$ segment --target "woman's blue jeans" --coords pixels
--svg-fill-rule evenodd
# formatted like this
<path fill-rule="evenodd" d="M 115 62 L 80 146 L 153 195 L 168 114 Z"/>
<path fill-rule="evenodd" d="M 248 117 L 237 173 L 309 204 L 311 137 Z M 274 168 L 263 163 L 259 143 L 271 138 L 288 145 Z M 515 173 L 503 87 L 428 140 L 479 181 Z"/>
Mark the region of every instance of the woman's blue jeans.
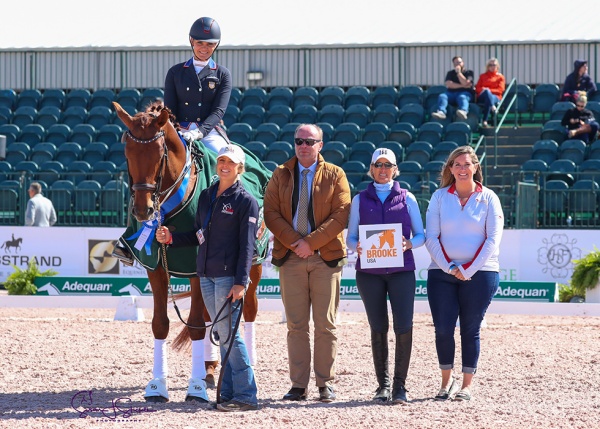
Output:
<path fill-rule="evenodd" d="M 223 376 L 221 390 L 221 398 L 225 401 L 234 400 L 254 406 L 258 405 L 257 396 L 257 390 L 254 373 L 250 364 L 246 347 L 238 332 L 230 336 L 240 311 L 239 300 L 232 305 L 231 325 L 228 324 L 228 309 L 224 310 L 219 317 L 221 321 L 217 323 L 214 331 L 218 337 L 220 346 L 221 360 L 225 357 L 229 344 L 233 341 L 231 352 L 225 365 L 222 365 Z M 234 283 L 234 277 L 220 277 L 216 278 L 200 277 L 201 290 L 205 304 L 212 321 L 216 320 L 217 314 L 227 300 L 227 296 L 231 290 Z M 207 336 L 206 341 L 210 341 Z"/>
<path fill-rule="evenodd" d="M 460 327 L 462 358 L 462 372 L 475 374 L 480 352 L 480 327 L 488 307 L 499 286 L 499 273 L 489 271 L 480 271 L 473 275 L 471 281 L 462 281 L 438 269 L 428 270 L 427 289 L 428 299 L 435 329 L 435 337 L 439 366 L 443 370 L 454 368 L 455 348 L 454 334 L 457 320 L 460 316 Z"/>
<path fill-rule="evenodd" d="M 487 121 L 493 105 L 495 105 L 499 102 L 499 98 L 495 95 L 488 89 L 485 89 L 478 95 L 477 102 L 483 106 L 482 111 L 482 121 Z"/>

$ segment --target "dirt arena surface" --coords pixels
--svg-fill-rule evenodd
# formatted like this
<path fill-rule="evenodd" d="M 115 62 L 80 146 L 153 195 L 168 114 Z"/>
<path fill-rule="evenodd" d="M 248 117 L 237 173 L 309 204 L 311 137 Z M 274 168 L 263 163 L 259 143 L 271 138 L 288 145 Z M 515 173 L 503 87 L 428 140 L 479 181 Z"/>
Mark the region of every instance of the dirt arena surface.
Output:
<path fill-rule="evenodd" d="M 284 402 L 280 399 L 289 388 L 285 325 L 280 312 L 259 312 L 257 329 L 259 361 L 256 370 L 261 410 L 255 412 L 231 413 L 218 412 L 205 405 L 184 402 L 190 370 L 190 356 L 172 351 L 169 355 L 169 377 L 171 401 L 166 404 L 145 404 L 142 391 L 151 377 L 153 351 L 149 309 L 144 311 L 146 322 L 113 322 L 114 310 L 1 308 L 0 357 L 0 428 L 187 428 L 381 428 L 392 427 L 427 428 L 598 428 L 600 419 L 600 317 L 487 315 L 488 327 L 482 330 L 482 352 L 470 403 L 437 402 L 432 399 L 439 387 L 439 375 L 435 354 L 433 326 L 429 314 L 416 314 L 413 354 L 407 385 L 411 402 L 408 406 L 375 404 L 371 399 L 376 386 L 371 357 L 368 325 L 364 313 L 340 313 L 337 378 L 335 386 L 338 400 L 330 404 L 318 403 L 318 389 L 311 385 L 309 400 L 301 403 Z M 70 404 L 81 399 L 83 392 L 91 392 L 94 407 L 104 411 L 76 409 Z M 180 324 L 173 322 L 169 340 L 180 330 Z M 209 390 L 210 399 L 215 400 L 215 390 Z M 115 414 L 112 402 L 116 400 L 119 407 Z M 175 313 L 170 312 L 171 321 L 177 320 Z M 455 363 L 460 370 L 460 354 Z"/>

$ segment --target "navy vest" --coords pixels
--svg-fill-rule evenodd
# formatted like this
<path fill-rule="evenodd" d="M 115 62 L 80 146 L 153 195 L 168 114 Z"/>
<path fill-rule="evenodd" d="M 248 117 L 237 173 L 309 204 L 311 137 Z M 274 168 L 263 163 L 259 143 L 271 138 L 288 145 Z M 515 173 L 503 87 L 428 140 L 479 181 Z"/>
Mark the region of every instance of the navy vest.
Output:
<path fill-rule="evenodd" d="M 393 189 L 382 204 L 377 194 L 373 183 L 369 184 L 366 190 L 360 192 L 360 202 L 359 206 L 360 224 L 364 225 L 394 223 L 402 223 L 402 235 L 409 239 L 411 235 L 411 222 L 406 201 L 407 191 L 399 186 L 398 182 L 394 180 Z M 360 264 L 360 258 L 357 259 L 356 266 L 356 270 L 372 274 L 389 274 L 404 271 L 415 270 L 415 264 L 412 250 L 407 250 L 404 254 L 404 267 L 391 268 L 377 268 L 361 269 Z M 399 242 L 396 247 L 401 251 L 403 243 Z"/>

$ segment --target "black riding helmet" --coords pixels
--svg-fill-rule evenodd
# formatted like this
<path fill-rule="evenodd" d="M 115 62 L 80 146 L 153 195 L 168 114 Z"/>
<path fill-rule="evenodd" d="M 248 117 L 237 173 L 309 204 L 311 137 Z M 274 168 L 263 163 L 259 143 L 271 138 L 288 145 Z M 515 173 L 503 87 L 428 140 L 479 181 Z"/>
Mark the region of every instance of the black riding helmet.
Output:
<path fill-rule="evenodd" d="M 201 17 L 194 22 L 190 30 L 189 35 L 191 39 L 203 41 L 211 43 L 217 43 L 217 47 L 220 42 L 221 36 L 221 31 L 219 25 L 215 19 L 208 17 Z"/>

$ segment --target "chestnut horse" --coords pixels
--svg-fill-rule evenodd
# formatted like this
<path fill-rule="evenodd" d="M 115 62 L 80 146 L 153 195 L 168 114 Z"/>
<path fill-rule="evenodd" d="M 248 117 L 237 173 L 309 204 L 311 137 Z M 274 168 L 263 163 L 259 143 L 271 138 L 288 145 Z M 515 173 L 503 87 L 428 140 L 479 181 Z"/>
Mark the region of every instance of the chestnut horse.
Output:
<path fill-rule="evenodd" d="M 202 340 L 205 336 L 204 320 L 208 320 L 195 270 L 195 252 L 188 248 L 164 250 L 154 238 L 155 229 L 162 224 L 172 230 L 186 231 L 193 228 L 199 193 L 208 186 L 213 175 L 216 155 L 208 156 L 208 150 L 199 142 L 189 144 L 181 138 L 174 125 L 168 109 L 159 108 L 154 111 L 141 112 L 132 117 L 117 103 L 113 103 L 118 116 L 129 130 L 124 133 L 125 152 L 131 183 L 132 197 L 132 223 L 120 241 L 131 251 L 138 262 L 146 268 L 153 295 L 153 310 L 152 329 L 155 340 L 155 370 L 166 362 L 165 349 L 157 351 L 156 340 L 165 340 L 169 332 L 169 322 L 167 311 L 169 296 L 169 274 L 190 278 L 191 291 L 178 297 L 191 296 L 191 305 L 187 324 L 196 328 L 184 327 L 173 343 L 180 348 L 190 341 Z M 150 402 L 165 402 L 169 400 L 166 377 L 154 377 L 146 387 L 145 399 Z M 261 265 L 255 264 L 251 274 L 252 284 L 249 288 L 246 301 L 249 305 L 249 311 L 244 311 L 245 320 L 254 319 L 257 310 L 256 285 L 260 279 Z M 186 400 L 206 400 L 206 391 L 196 394 L 199 389 L 191 380 Z M 255 182 L 265 182 L 265 177 L 255 177 Z"/>

